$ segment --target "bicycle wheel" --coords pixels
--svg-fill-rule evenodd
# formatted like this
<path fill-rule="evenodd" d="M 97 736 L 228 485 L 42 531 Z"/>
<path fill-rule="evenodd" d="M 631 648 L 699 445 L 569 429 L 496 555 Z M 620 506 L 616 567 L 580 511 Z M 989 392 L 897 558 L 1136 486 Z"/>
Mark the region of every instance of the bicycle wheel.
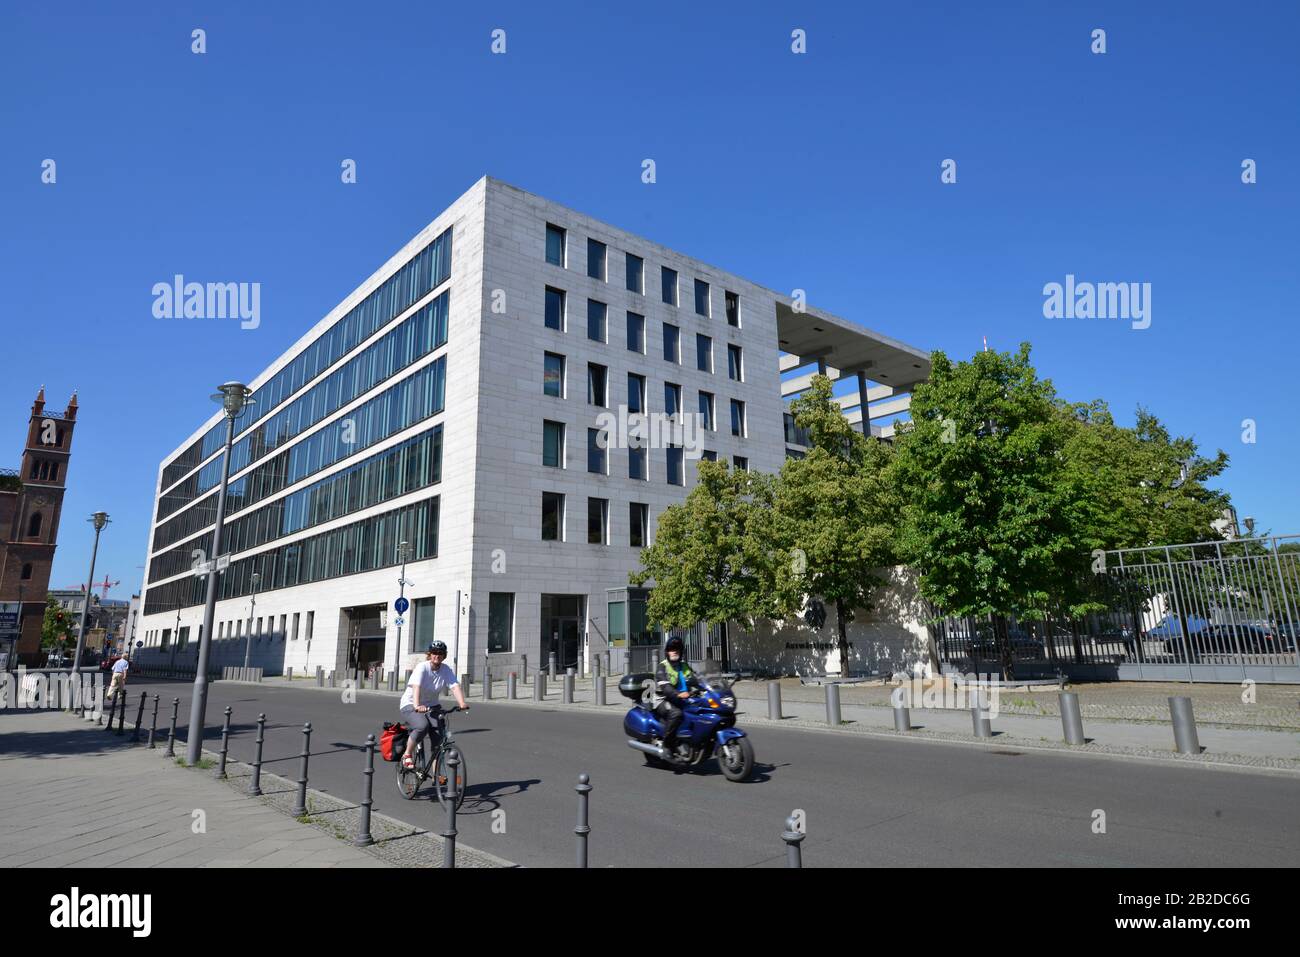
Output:
<path fill-rule="evenodd" d="M 453 752 L 457 755 L 458 763 L 456 771 L 455 792 L 457 796 L 456 805 L 457 811 L 463 803 L 468 779 L 464 753 L 456 745 L 449 745 L 439 749 L 433 768 L 432 779 L 438 801 L 446 806 L 451 788 L 446 760 Z"/>
<path fill-rule="evenodd" d="M 421 783 L 421 777 L 419 769 L 424 766 L 424 743 L 422 740 L 417 747 L 414 759 L 415 769 L 406 769 L 400 759 L 396 764 L 397 781 L 399 792 L 405 799 L 412 800 L 417 796 Z"/>

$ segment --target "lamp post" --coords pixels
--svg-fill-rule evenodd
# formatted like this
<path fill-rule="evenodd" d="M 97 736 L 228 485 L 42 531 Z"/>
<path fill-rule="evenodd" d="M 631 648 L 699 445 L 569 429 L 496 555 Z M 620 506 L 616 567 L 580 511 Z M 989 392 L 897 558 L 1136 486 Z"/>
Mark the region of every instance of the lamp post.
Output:
<path fill-rule="evenodd" d="M 252 636 L 253 621 L 256 598 L 256 592 L 260 579 L 260 574 L 254 571 L 251 576 L 252 592 L 250 607 L 246 632 L 246 647 L 244 663 L 245 670 L 250 667 L 251 640 Z"/>
<path fill-rule="evenodd" d="M 235 420 L 249 403 L 252 390 L 242 383 L 232 381 L 223 384 L 211 398 L 221 404 L 227 421 L 226 439 L 224 444 L 222 476 L 219 487 L 211 551 L 207 563 L 207 584 L 203 623 L 200 638 L 190 718 L 187 733 L 186 763 L 192 766 L 200 760 L 208 686 L 206 676 L 213 631 L 218 584 L 217 562 L 221 551 L 221 537 L 226 495 L 230 472 Z"/>
<path fill-rule="evenodd" d="M 77 679 L 77 674 L 84 648 L 85 637 L 91 597 L 93 591 L 94 573 L 99 538 L 102 530 L 110 520 L 107 513 L 100 511 L 93 514 L 88 520 L 92 523 L 95 530 L 95 536 L 87 582 L 85 598 L 81 612 L 80 625 L 75 652 L 70 673 L 71 679 L 75 686 Z"/>

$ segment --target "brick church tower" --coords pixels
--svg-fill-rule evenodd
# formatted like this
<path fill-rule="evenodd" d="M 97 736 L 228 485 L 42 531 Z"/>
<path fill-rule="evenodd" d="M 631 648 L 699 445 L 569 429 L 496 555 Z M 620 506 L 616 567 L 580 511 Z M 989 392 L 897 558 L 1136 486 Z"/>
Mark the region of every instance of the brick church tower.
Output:
<path fill-rule="evenodd" d="M 40 648 L 45 606 L 65 490 L 73 432 L 78 408 L 75 392 L 62 414 L 46 411 L 43 385 L 32 406 L 26 442 L 19 470 L 0 469 L 0 583 L 0 602 L 20 603 L 18 661 L 30 667 L 45 664 Z M 0 647 L 8 651 L 7 639 Z"/>

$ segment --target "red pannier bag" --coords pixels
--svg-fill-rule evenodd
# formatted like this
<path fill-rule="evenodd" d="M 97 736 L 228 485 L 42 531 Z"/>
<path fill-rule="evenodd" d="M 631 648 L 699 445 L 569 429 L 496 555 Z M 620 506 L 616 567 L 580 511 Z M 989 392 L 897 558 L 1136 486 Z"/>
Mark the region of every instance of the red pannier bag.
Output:
<path fill-rule="evenodd" d="M 405 749 L 410 729 L 405 724 L 385 722 L 380 739 L 380 751 L 384 761 L 395 762 L 399 760 Z"/>

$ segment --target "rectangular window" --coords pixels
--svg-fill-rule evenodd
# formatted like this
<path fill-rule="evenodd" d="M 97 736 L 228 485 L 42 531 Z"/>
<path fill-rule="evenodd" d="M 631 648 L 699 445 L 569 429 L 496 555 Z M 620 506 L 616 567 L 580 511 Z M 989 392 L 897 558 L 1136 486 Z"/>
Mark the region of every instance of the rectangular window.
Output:
<path fill-rule="evenodd" d="M 666 382 L 664 388 L 665 413 L 670 416 L 678 414 L 681 410 L 681 389 L 680 385 Z"/>
<path fill-rule="evenodd" d="M 564 394 L 565 360 L 564 356 L 547 352 L 544 361 L 544 394 L 551 396 L 563 398 Z"/>
<path fill-rule="evenodd" d="M 668 484 L 680 486 L 684 484 L 684 459 L 682 447 L 669 445 L 666 449 L 666 479 Z"/>
<path fill-rule="evenodd" d="M 743 381 L 743 371 L 742 350 L 740 346 L 729 343 L 728 348 L 728 378 L 737 381 Z"/>
<path fill-rule="evenodd" d="M 588 544 L 607 544 L 608 506 L 608 499 L 588 498 Z"/>
<path fill-rule="evenodd" d="M 545 290 L 545 326 L 552 329 L 562 331 L 564 327 L 565 305 L 566 295 L 564 291 L 547 286 Z"/>
<path fill-rule="evenodd" d="M 707 461 L 713 462 L 717 462 L 717 452 L 712 450 L 702 450 L 702 458 Z"/>
<path fill-rule="evenodd" d="M 648 547 L 648 505 L 644 503 L 631 502 L 629 506 L 629 520 L 630 524 L 629 543 L 631 547 L 639 548 Z"/>
<path fill-rule="evenodd" d="M 602 281 L 606 280 L 606 245 L 594 239 L 588 238 L 588 247 L 587 276 Z"/>
<path fill-rule="evenodd" d="M 417 599 L 412 603 L 414 610 L 414 621 L 409 630 L 409 643 L 407 651 L 412 654 L 426 649 L 435 640 L 435 613 L 436 599 L 431 597 Z"/>
<path fill-rule="evenodd" d="M 713 372 L 712 338 L 698 333 L 696 337 L 697 343 L 697 369 L 701 371 Z"/>
<path fill-rule="evenodd" d="M 256 623 L 256 631 L 255 633 L 258 641 L 260 641 L 263 634 L 263 618 L 258 616 Z"/>
<path fill-rule="evenodd" d="M 699 411 L 702 421 L 703 427 L 709 430 L 716 430 L 715 413 L 715 398 L 713 394 L 702 391 L 699 394 Z"/>
<path fill-rule="evenodd" d="M 678 305 L 678 276 L 676 271 L 667 267 L 661 267 L 661 289 L 663 302 L 674 306 Z"/>
<path fill-rule="evenodd" d="M 640 294 L 644 294 L 644 262 L 642 258 L 627 252 L 626 257 L 626 290 Z"/>
<path fill-rule="evenodd" d="M 645 316 L 632 312 L 627 312 L 626 316 L 627 328 L 627 350 L 640 354 L 644 354 L 646 349 L 645 340 Z"/>
<path fill-rule="evenodd" d="M 730 400 L 731 418 L 731 432 L 733 436 L 746 437 L 745 408 L 744 402 L 733 399 Z"/>
<path fill-rule="evenodd" d="M 633 373 L 628 373 L 628 394 L 627 403 L 629 413 L 643 413 L 645 409 L 645 393 L 646 381 L 644 376 Z"/>
<path fill-rule="evenodd" d="M 281 641 L 285 640 L 287 633 L 287 615 L 281 614 L 279 621 L 279 628 L 278 635 Z"/>
<path fill-rule="evenodd" d="M 163 651 L 168 649 L 171 636 L 171 629 L 167 628 L 162 630 L 160 642 L 160 647 Z"/>
<path fill-rule="evenodd" d="M 745 456 L 733 455 L 733 465 L 736 470 L 749 471 L 748 460 Z"/>
<path fill-rule="evenodd" d="M 635 441 L 629 437 L 629 463 L 628 478 L 638 480 L 647 480 L 647 455 L 646 450 L 639 441 Z"/>
<path fill-rule="evenodd" d="M 299 625 L 300 613 L 294 613 L 292 620 L 291 640 L 297 641 L 299 636 Z"/>
<path fill-rule="evenodd" d="M 663 359 L 675 363 L 680 363 L 680 335 L 678 326 L 667 323 L 663 323 Z"/>
<path fill-rule="evenodd" d="M 606 342 L 606 327 L 607 307 L 605 303 L 589 299 L 587 313 L 588 338 L 602 343 Z"/>
<path fill-rule="evenodd" d="M 588 472 L 603 475 L 607 474 L 605 440 L 602 429 L 589 428 L 587 448 L 588 454 Z"/>
<path fill-rule="evenodd" d="M 594 363 L 588 363 L 588 400 L 589 404 L 600 407 L 607 407 L 607 367 Z"/>
<path fill-rule="evenodd" d="M 559 468 L 564 468 L 565 424 L 560 422 L 544 421 L 543 452 L 543 466 Z"/>
<path fill-rule="evenodd" d="M 735 327 L 740 327 L 740 307 L 738 294 L 727 291 L 724 293 L 726 316 L 729 325 Z"/>
<path fill-rule="evenodd" d="M 513 649 L 514 593 L 489 593 L 488 651 L 491 654 L 510 653 Z"/>
<path fill-rule="evenodd" d="M 305 638 L 308 643 L 312 640 L 314 625 L 314 611 L 310 611 L 307 613 Z"/>
<path fill-rule="evenodd" d="M 695 310 L 697 314 L 707 317 L 711 316 L 710 305 L 710 287 L 708 283 L 696 278 L 694 281 L 694 290 Z"/>
<path fill-rule="evenodd" d="M 548 223 L 546 227 L 546 258 L 548 263 L 563 267 L 565 263 L 565 247 L 566 231 L 562 228 Z"/>
<path fill-rule="evenodd" d="M 564 513 L 564 495 L 559 493 L 543 492 L 542 501 L 542 541 L 563 541 Z"/>

